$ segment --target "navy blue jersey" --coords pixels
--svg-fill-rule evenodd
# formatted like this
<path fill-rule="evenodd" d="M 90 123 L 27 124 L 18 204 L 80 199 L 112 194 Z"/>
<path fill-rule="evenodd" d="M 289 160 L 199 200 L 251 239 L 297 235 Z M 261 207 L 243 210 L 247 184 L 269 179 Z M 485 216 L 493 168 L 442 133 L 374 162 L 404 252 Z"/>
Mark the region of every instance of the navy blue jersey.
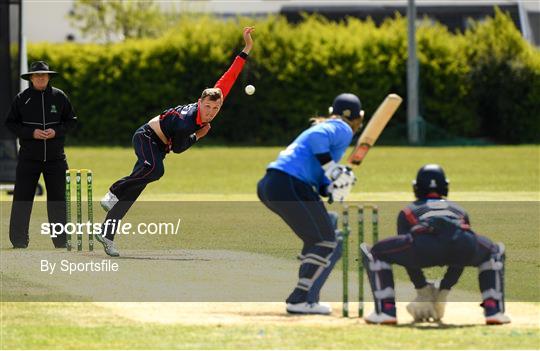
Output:
<path fill-rule="evenodd" d="M 303 132 L 284 150 L 280 153 L 277 160 L 269 164 L 267 168 L 279 170 L 305 182 L 318 189 L 322 186 L 326 185 L 330 183 L 329 179 L 325 177 L 323 169 L 316 155 L 319 154 L 329 153 L 333 161 L 339 162 L 350 143 L 353 136 L 353 132 L 350 126 L 345 122 L 340 119 L 329 119 L 329 120 L 316 124 Z"/>
<path fill-rule="evenodd" d="M 193 103 L 186 105 L 179 105 L 173 108 L 170 108 L 164 111 L 160 116 L 160 126 L 163 133 L 167 139 L 172 138 L 175 133 L 182 130 L 190 134 L 199 129 L 196 120 L 198 109 L 197 103 Z"/>
<path fill-rule="evenodd" d="M 191 146 L 196 142 L 196 137 L 195 132 L 202 127 L 202 123 L 198 123 L 197 119 L 198 115 L 198 103 L 194 103 L 187 105 L 181 105 L 165 110 L 160 116 L 160 126 L 163 133 L 169 141 L 169 148 L 173 150 L 174 153 L 179 153 L 185 150 Z"/>
<path fill-rule="evenodd" d="M 408 205 L 399 213 L 397 223 L 397 230 L 398 234 L 409 234 L 413 226 L 432 217 L 445 217 L 456 220 L 466 225 L 470 225 L 469 217 L 465 210 L 463 209 L 455 203 L 441 198 L 428 198 L 426 199 L 418 200 Z"/>

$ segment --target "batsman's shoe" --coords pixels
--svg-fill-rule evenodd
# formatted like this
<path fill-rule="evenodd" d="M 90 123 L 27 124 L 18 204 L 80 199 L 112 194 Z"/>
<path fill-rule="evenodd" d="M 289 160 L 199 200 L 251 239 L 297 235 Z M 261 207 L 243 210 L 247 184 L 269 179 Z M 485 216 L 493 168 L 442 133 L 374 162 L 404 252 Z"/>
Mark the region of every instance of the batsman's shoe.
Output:
<path fill-rule="evenodd" d="M 332 311 L 331 307 L 329 305 L 322 303 L 313 303 L 303 302 L 301 303 L 297 303 L 293 304 L 291 303 L 287 303 L 286 309 L 288 313 L 293 314 L 313 314 L 330 315 Z"/>
<path fill-rule="evenodd" d="M 510 318 L 502 312 L 499 312 L 493 315 L 485 317 L 486 323 L 488 325 L 498 325 L 507 324 L 511 322 Z"/>
<path fill-rule="evenodd" d="M 382 312 L 381 313 L 377 313 L 374 311 L 368 316 L 364 318 L 367 324 L 373 324 L 395 325 L 397 324 L 397 318 L 395 317 Z"/>
<path fill-rule="evenodd" d="M 103 245 L 105 253 L 110 256 L 112 257 L 116 257 L 120 256 L 119 252 L 116 248 L 113 241 L 104 237 L 100 235 L 94 235 L 98 242 L 99 242 Z"/>
<path fill-rule="evenodd" d="M 102 208 L 107 212 L 111 210 L 115 204 L 119 201 L 117 197 L 112 193 L 109 190 L 101 200 L 100 203 Z"/>

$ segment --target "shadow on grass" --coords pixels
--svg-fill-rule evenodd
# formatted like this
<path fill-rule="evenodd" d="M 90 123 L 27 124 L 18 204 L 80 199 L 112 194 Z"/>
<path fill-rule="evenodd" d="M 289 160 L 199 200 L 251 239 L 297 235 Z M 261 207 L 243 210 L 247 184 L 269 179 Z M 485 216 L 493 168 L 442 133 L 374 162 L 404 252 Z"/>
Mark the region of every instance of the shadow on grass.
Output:
<path fill-rule="evenodd" d="M 472 328 L 486 325 L 484 324 L 456 324 L 434 323 L 414 323 L 410 322 L 412 323 L 395 325 L 392 327 L 398 328 L 402 328 L 422 330 L 438 330 L 457 329 Z"/>
<path fill-rule="evenodd" d="M 113 258 L 116 260 L 120 259 L 121 260 L 149 260 L 168 261 L 211 261 L 210 259 L 202 258 L 192 258 L 170 257 L 148 256 L 121 256 Z"/>

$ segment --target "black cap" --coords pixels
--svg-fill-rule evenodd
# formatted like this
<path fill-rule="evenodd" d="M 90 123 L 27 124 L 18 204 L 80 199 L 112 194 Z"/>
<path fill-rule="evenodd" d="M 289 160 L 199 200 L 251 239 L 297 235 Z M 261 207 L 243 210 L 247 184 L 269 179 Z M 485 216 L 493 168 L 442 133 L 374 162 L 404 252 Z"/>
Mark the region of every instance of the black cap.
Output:
<path fill-rule="evenodd" d="M 361 104 L 360 100 L 356 95 L 349 93 L 344 93 L 337 96 L 334 100 L 331 113 L 332 114 L 338 115 L 351 120 L 357 119 L 361 117 Z"/>
<path fill-rule="evenodd" d="M 448 191 L 449 181 L 446 177 L 443 168 L 436 164 L 428 164 L 419 169 L 416 179 L 413 183 L 413 189 L 416 197 L 419 199 L 425 198 L 428 194 L 435 193 L 441 196 L 448 196 Z"/>
<path fill-rule="evenodd" d="M 53 71 L 49 69 L 49 65 L 44 61 L 36 61 L 31 64 L 28 72 L 21 75 L 21 78 L 25 80 L 30 80 L 30 76 L 33 74 L 44 73 L 46 73 L 52 76 L 58 74 L 56 71 Z"/>

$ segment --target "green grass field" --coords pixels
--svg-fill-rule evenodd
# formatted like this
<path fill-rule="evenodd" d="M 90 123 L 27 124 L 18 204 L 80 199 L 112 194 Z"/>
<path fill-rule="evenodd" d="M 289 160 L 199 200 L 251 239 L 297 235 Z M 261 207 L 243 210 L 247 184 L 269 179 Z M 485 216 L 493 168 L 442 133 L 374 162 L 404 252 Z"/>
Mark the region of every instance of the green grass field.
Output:
<path fill-rule="evenodd" d="M 494 146 L 492 147 L 459 147 L 437 148 L 377 147 L 373 149 L 361 167 L 355 172 L 359 180 L 354 191 L 371 193 L 388 192 L 407 192 L 410 199 L 411 182 L 420 166 L 427 163 L 438 163 L 442 165 L 451 181 L 451 192 L 528 192 L 534 200 L 538 200 L 540 188 L 540 146 Z M 145 199 L 154 199 L 157 195 L 184 194 L 247 194 L 254 195 L 257 181 L 263 176 L 266 165 L 274 159 L 282 148 L 274 147 L 261 148 L 253 147 L 195 147 L 182 155 L 169 154 L 165 160 L 165 176 L 157 183 L 149 186 L 143 195 Z M 67 154 L 70 168 L 92 168 L 96 174 L 96 194 L 102 194 L 111 183 L 130 172 L 135 160 L 133 150 L 125 148 L 67 148 Z"/>
<path fill-rule="evenodd" d="M 537 349 L 540 344 L 540 298 L 538 277 L 540 273 L 540 146 L 494 146 L 437 148 L 375 147 L 356 173 L 359 179 L 351 197 L 355 201 L 377 202 L 381 209 L 381 237 L 394 235 L 397 210 L 412 199 L 411 182 L 421 164 L 437 162 L 444 167 L 451 181 L 450 198 L 461 201 L 471 215 L 473 226 L 477 231 L 505 244 L 508 248 L 507 289 L 509 300 L 525 302 L 535 310 L 530 321 L 492 328 L 473 323 L 455 324 L 440 327 L 404 324 L 397 327 L 373 327 L 352 320 L 347 324 L 336 314 L 327 321 L 316 320 L 313 324 L 288 320 L 273 323 L 257 320 L 247 323 L 210 322 L 199 324 L 182 321 L 165 323 L 129 318 L 105 306 L 87 302 L 8 302 L 16 300 L 32 301 L 32 293 L 44 288 L 40 281 L 27 278 L 24 257 L 14 256 L 8 240 L 10 197 L 1 194 L 0 252 L 3 265 L 22 262 L 20 271 L 2 270 L 1 349 L 26 348 L 40 349 L 77 348 L 97 349 L 106 348 L 195 348 L 254 349 L 258 348 L 327 349 L 433 349 Z M 180 237 L 134 236 L 118 239 L 119 249 L 134 252 L 144 250 L 220 250 L 261 255 L 271 261 L 294 265 L 300 243 L 283 223 L 256 201 L 256 182 L 263 176 L 266 164 L 275 158 L 281 148 L 250 148 L 196 147 L 181 155 L 169 154 L 165 161 L 166 175 L 158 182 L 149 185 L 127 218 L 135 223 L 155 220 L 172 221 L 182 218 L 182 233 Z M 94 169 L 94 197 L 97 201 L 115 180 L 129 173 L 135 159 L 132 150 L 120 148 L 68 148 L 69 167 Z M 43 200 L 39 198 L 32 216 L 30 248 L 26 252 L 31 259 L 45 250 L 52 251 L 49 239 L 39 234 L 39 224 L 46 219 Z M 160 267 L 188 267 L 188 263 L 132 261 L 119 261 L 138 268 L 148 266 L 147 277 L 160 274 Z M 468 268 L 456 288 L 467 293 L 477 294 L 477 270 Z M 65 301 L 79 299 L 52 288 L 45 294 L 65 297 Z M 404 271 L 397 267 L 396 276 L 399 281 L 405 281 Z M 192 263 L 205 274 L 206 262 Z M 104 218 L 101 209 L 96 208 L 96 222 Z M 428 272 L 434 277 L 440 275 L 440 268 Z M 269 318 L 283 318 L 282 308 L 277 316 L 270 314 Z M 98 246 L 97 257 L 104 257 Z"/>

